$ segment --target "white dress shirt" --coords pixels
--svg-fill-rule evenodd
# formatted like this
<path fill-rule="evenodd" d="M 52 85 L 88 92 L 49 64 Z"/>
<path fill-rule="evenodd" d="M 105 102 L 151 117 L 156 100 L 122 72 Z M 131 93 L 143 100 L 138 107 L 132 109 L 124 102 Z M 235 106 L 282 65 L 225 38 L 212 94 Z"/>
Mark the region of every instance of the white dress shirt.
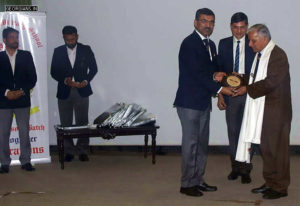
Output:
<path fill-rule="evenodd" d="M 70 49 L 68 46 L 67 49 L 68 57 L 71 64 L 72 69 L 73 68 L 75 63 L 76 58 L 77 44 L 76 45 L 73 49 Z M 74 77 L 72 77 L 72 81 L 74 81 Z M 65 83 L 66 85 L 66 81 L 65 79 Z"/>
<path fill-rule="evenodd" d="M 73 49 L 70 49 L 68 46 L 67 49 L 68 57 L 71 64 L 71 67 L 74 68 L 75 60 L 76 60 L 77 44 L 76 45 Z M 72 78 L 72 81 L 74 81 L 74 75 Z M 64 82 L 67 86 L 66 80 L 66 78 Z M 86 80 L 84 80 L 86 83 L 87 85 L 88 81 Z"/>
<path fill-rule="evenodd" d="M 69 60 L 73 69 L 76 58 L 77 44 L 76 45 L 73 49 L 70 49 L 68 46 L 67 49 Z"/>
<path fill-rule="evenodd" d="M 14 54 L 11 56 L 6 50 L 6 54 L 8 55 L 10 62 L 13 74 L 14 74 L 15 70 L 15 63 L 17 51 L 17 49 Z M 11 91 L 7 89 L 6 88 L 5 95 L 6 97 L 8 92 L 9 91 Z"/>
<path fill-rule="evenodd" d="M 16 59 L 17 49 L 14 54 L 11 56 L 6 50 L 6 54 L 8 55 L 12 69 L 13 74 L 14 74 L 15 68 L 15 61 Z"/>

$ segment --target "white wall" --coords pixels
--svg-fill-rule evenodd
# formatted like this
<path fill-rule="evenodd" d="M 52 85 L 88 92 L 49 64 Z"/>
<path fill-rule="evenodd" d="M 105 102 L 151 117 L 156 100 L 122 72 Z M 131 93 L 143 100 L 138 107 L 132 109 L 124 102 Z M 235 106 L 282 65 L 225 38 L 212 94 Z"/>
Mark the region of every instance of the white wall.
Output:
<path fill-rule="evenodd" d="M 158 132 L 157 143 L 161 145 L 179 145 L 181 141 L 181 130 L 178 118 L 175 110 L 172 106 L 177 88 L 178 74 L 178 51 L 182 40 L 193 31 L 193 21 L 196 9 L 204 7 L 212 8 L 216 15 L 216 24 L 212 38 L 217 45 L 219 40 L 230 35 L 229 23 L 232 14 L 239 11 L 245 12 L 248 16 L 250 25 L 257 23 L 264 23 L 269 27 L 274 41 L 285 50 L 289 58 L 292 81 L 293 117 L 291 140 L 291 144 L 300 144 L 300 130 L 299 121 L 300 117 L 299 96 L 296 91 L 299 86 L 299 71 L 297 67 L 300 63 L 300 59 L 297 54 L 300 47 L 295 35 L 299 33 L 298 21 L 300 17 L 298 10 L 300 6 L 299 1 L 289 0 L 282 1 L 276 0 L 254 0 L 250 1 L 242 0 L 192 0 L 188 1 L 174 0 L 75 0 L 36 0 L 36 4 L 40 6 L 40 11 L 47 11 L 48 66 L 50 70 L 53 49 L 63 43 L 61 32 L 62 26 L 70 24 L 76 26 L 80 36 L 79 41 L 92 47 L 96 57 L 99 68 L 99 72 L 92 82 L 94 93 L 90 98 L 90 122 L 115 102 L 134 102 L 142 105 L 157 116 L 157 124 L 161 126 Z M 210 145 L 228 145 L 224 112 L 218 111 L 215 100 L 211 117 L 211 126 Z M 56 94 L 56 82 L 49 76 L 48 80 L 49 88 L 49 126 L 59 123 Z M 141 137 L 118 137 L 114 140 L 107 141 L 100 138 L 93 139 L 91 143 L 100 144 L 143 144 Z M 50 128 L 50 144 L 56 144 L 55 130 Z"/>

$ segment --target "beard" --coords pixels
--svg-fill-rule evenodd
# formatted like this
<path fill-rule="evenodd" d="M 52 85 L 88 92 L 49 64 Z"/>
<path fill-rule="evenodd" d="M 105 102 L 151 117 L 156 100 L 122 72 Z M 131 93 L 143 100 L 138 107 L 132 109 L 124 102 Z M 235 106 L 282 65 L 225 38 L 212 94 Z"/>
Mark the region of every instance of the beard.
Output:
<path fill-rule="evenodd" d="M 12 43 L 6 46 L 10 48 L 13 49 L 18 49 L 19 45 L 19 43 Z"/>
<path fill-rule="evenodd" d="M 78 43 L 74 44 L 66 44 L 67 47 L 71 49 L 73 49 L 77 44 Z"/>

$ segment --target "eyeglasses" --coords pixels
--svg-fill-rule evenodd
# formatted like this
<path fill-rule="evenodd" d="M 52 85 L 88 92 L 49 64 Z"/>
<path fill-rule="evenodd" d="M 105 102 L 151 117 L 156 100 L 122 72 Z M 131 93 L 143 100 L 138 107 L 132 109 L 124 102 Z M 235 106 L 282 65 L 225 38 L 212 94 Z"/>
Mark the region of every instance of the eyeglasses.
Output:
<path fill-rule="evenodd" d="M 205 19 L 201 19 L 197 20 L 201 22 L 200 23 L 204 24 L 208 24 L 213 25 L 215 24 L 215 21 L 209 21 Z"/>

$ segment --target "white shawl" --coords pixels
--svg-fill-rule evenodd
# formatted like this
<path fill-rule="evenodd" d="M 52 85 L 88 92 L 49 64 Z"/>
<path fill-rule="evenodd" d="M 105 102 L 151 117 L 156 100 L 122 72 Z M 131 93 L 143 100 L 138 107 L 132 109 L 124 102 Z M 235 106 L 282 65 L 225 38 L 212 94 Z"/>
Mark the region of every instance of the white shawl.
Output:
<path fill-rule="evenodd" d="M 251 98 L 248 93 L 245 106 L 242 124 L 241 128 L 236 156 L 237 161 L 250 163 L 250 153 L 251 143 L 260 144 L 260 142 L 262 127 L 264 110 L 265 100 L 265 96 L 260 97 L 255 99 Z M 260 60 L 256 75 L 255 82 L 262 80 L 266 78 L 269 59 L 272 51 L 276 44 L 271 40 L 263 50 Z M 252 65 L 250 78 L 249 79 L 249 84 L 252 84 L 254 71 L 255 69 L 258 54 L 256 54 L 255 58 Z"/>

